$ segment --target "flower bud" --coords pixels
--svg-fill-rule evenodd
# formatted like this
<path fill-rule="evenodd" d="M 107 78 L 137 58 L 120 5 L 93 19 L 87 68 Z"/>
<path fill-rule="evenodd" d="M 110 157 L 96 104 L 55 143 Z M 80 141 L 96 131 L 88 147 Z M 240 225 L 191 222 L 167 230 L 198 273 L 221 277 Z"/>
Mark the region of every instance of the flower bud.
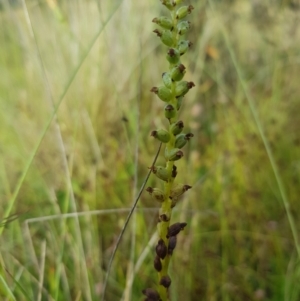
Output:
<path fill-rule="evenodd" d="M 170 131 L 174 134 L 172 135 L 177 135 L 181 133 L 184 127 L 184 125 L 183 121 L 179 120 L 181 121 L 177 121 L 177 122 L 172 124 L 170 128 Z"/>
<path fill-rule="evenodd" d="M 178 50 L 180 54 L 181 55 L 185 54 L 188 49 L 192 46 L 192 43 L 189 41 L 186 40 L 182 40 L 178 42 L 177 47 Z"/>
<path fill-rule="evenodd" d="M 180 149 L 176 148 L 172 149 L 172 150 L 168 152 L 166 148 L 165 155 L 166 159 L 169 161 L 176 161 L 182 158 L 183 157 L 183 153 Z"/>
<path fill-rule="evenodd" d="M 171 280 L 169 276 L 163 276 L 160 281 L 159 284 L 165 287 L 165 288 L 169 288 L 171 284 Z"/>
<path fill-rule="evenodd" d="M 177 28 L 178 34 L 181 35 L 185 34 L 190 28 L 191 26 L 191 22 L 187 21 L 182 21 L 178 23 Z"/>
<path fill-rule="evenodd" d="M 177 4 L 173 1 L 175 0 L 161 0 L 162 4 L 166 6 L 169 10 L 173 10 L 176 5 Z"/>
<path fill-rule="evenodd" d="M 171 191 L 170 195 L 170 199 L 172 199 L 171 209 L 172 208 L 174 208 L 179 200 L 180 197 L 187 191 L 192 188 L 191 186 L 182 184 L 177 184 Z"/>
<path fill-rule="evenodd" d="M 192 5 L 188 5 L 190 6 L 183 6 L 178 9 L 176 13 L 176 18 L 179 20 L 184 18 L 189 14 L 191 13 L 194 8 Z"/>
<path fill-rule="evenodd" d="M 187 224 L 188 223 L 176 223 L 172 225 L 168 228 L 168 232 L 166 237 L 168 238 L 172 236 L 176 236 L 179 232 L 183 230 Z"/>
<path fill-rule="evenodd" d="M 152 136 L 158 140 L 164 143 L 168 143 L 170 139 L 170 133 L 167 131 L 163 129 L 158 129 L 160 130 L 155 130 L 151 132 L 151 136 Z"/>
<path fill-rule="evenodd" d="M 148 187 L 147 189 L 146 187 L 146 191 L 149 192 L 149 193 L 153 198 L 154 199 L 159 202 L 161 203 L 164 202 L 165 198 L 165 194 L 164 193 L 161 189 L 157 188 Z"/>
<path fill-rule="evenodd" d="M 152 20 L 152 22 L 153 22 L 166 29 L 171 30 L 173 29 L 173 23 L 171 19 L 163 16 L 161 17 L 157 17 Z"/>
<path fill-rule="evenodd" d="M 171 255 L 172 255 L 177 243 L 177 236 L 172 236 L 169 238 L 168 249 L 168 254 Z"/>
<path fill-rule="evenodd" d="M 161 166 L 153 166 L 150 168 L 155 175 L 160 179 L 164 181 L 168 181 L 170 178 L 170 174 L 166 168 Z"/>
<path fill-rule="evenodd" d="M 182 81 L 178 83 L 176 87 L 175 92 L 176 97 L 184 96 L 191 88 L 195 86 L 196 85 L 192 82 Z"/>
<path fill-rule="evenodd" d="M 179 64 L 181 65 L 178 65 L 171 70 L 171 74 L 170 75 L 172 80 L 174 81 L 178 81 L 182 80 L 182 79 L 184 76 L 186 72 L 186 69 L 184 65 L 183 64 Z"/>
<path fill-rule="evenodd" d="M 173 106 L 169 104 L 167 105 L 166 106 L 164 110 L 165 112 L 165 117 L 168 119 L 174 118 L 175 117 L 177 112 Z"/>
<path fill-rule="evenodd" d="M 151 288 L 147 288 L 147 289 L 142 290 L 142 293 L 146 296 L 147 296 L 148 299 L 152 301 L 157 301 L 161 300 L 161 299 L 157 291 Z"/>
<path fill-rule="evenodd" d="M 172 94 L 170 90 L 166 87 L 164 86 L 161 86 L 157 87 L 153 87 L 150 91 L 156 94 L 161 100 L 165 102 L 169 102 L 172 98 Z"/>
<path fill-rule="evenodd" d="M 175 147 L 180 148 L 182 148 L 187 142 L 188 141 L 194 136 L 192 133 L 187 133 L 189 134 L 181 134 L 176 136 L 175 145 Z"/>
<path fill-rule="evenodd" d="M 172 199 L 176 199 L 174 198 L 178 199 L 181 196 L 187 191 L 192 188 L 192 186 L 184 184 L 178 184 L 174 187 L 173 187 L 170 193 L 170 198 Z"/>
<path fill-rule="evenodd" d="M 160 259 L 157 255 L 154 260 L 154 267 L 158 273 L 159 272 L 162 270 L 162 264 Z"/>
<path fill-rule="evenodd" d="M 167 253 L 167 247 L 163 239 L 159 239 L 158 244 L 156 246 L 156 253 L 159 258 L 164 259 L 166 257 Z"/>
<path fill-rule="evenodd" d="M 166 46 L 173 46 L 174 41 L 173 39 L 173 35 L 171 31 L 169 30 L 165 30 L 156 29 L 156 30 L 152 31 L 157 34 L 158 38 L 159 36 L 161 40 Z"/>
<path fill-rule="evenodd" d="M 170 73 L 169 72 L 165 72 L 162 74 L 162 78 L 163 82 L 167 88 L 171 89 L 172 87 L 172 80 L 170 76 Z"/>
<path fill-rule="evenodd" d="M 169 63 L 173 64 L 177 64 L 178 63 L 180 59 L 180 55 L 181 55 L 179 51 L 177 49 L 171 48 L 170 48 L 167 53 L 167 56 L 166 57 Z"/>

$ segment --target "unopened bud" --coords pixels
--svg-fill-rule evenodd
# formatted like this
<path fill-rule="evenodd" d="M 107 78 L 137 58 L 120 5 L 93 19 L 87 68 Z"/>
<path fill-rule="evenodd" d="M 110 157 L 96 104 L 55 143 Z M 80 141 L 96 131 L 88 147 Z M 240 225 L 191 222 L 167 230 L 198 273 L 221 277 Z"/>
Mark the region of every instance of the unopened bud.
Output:
<path fill-rule="evenodd" d="M 161 166 L 153 166 L 150 168 L 155 175 L 160 179 L 164 181 L 168 181 L 170 178 L 170 174 L 166 168 Z"/>
<path fill-rule="evenodd" d="M 195 86 L 196 85 L 192 82 L 183 81 L 179 82 L 176 86 L 175 93 L 176 97 L 180 97 L 185 95 L 191 88 Z"/>
<path fill-rule="evenodd" d="M 165 102 L 169 102 L 172 98 L 172 94 L 170 90 L 166 87 L 164 86 L 161 86 L 157 87 L 153 87 L 150 91 L 156 94 L 161 100 Z"/>
<path fill-rule="evenodd" d="M 182 80 L 182 79 L 184 76 L 186 72 L 186 69 L 184 65 L 183 64 L 179 64 L 181 65 L 178 65 L 171 70 L 171 74 L 170 75 L 172 80 L 174 81 L 178 81 Z"/>
<path fill-rule="evenodd" d="M 162 78 L 163 82 L 167 88 L 171 89 L 172 87 L 172 80 L 170 76 L 170 73 L 169 72 L 165 72 L 162 74 Z"/>
<path fill-rule="evenodd" d="M 171 31 L 169 30 L 165 30 L 157 29 L 152 32 L 156 33 L 159 38 L 160 36 L 161 41 L 167 46 L 173 46 L 174 41 L 173 39 L 173 35 Z"/>
<path fill-rule="evenodd" d="M 151 132 L 151 136 L 152 136 L 160 141 L 164 143 L 168 143 L 170 139 L 170 133 L 167 131 L 163 129 L 158 129 L 160 130 L 155 130 Z"/>
<path fill-rule="evenodd" d="M 177 121 L 177 122 L 172 124 L 170 128 L 170 131 L 174 134 L 172 135 L 177 135 L 181 133 L 184 127 L 184 125 L 183 121 L 179 120 L 181 121 Z"/>
<path fill-rule="evenodd" d="M 146 187 L 146 191 L 149 192 L 149 193 L 153 198 L 154 199 L 159 202 L 161 203 L 164 202 L 165 198 L 165 194 L 164 193 L 161 189 L 157 188 L 148 187 L 147 189 Z"/>
<path fill-rule="evenodd" d="M 167 247 L 163 239 L 159 239 L 158 244 L 156 246 L 156 253 L 159 258 L 164 259 L 166 257 L 167 253 Z"/>
<path fill-rule="evenodd" d="M 186 144 L 190 139 L 191 138 L 194 136 L 192 133 L 187 133 L 189 134 L 181 134 L 176 136 L 175 145 L 175 147 L 180 148 L 181 148 L 186 145 Z"/>
<path fill-rule="evenodd" d="M 178 50 L 180 54 L 181 55 L 185 54 L 188 49 L 192 46 L 192 43 L 189 41 L 186 40 L 182 40 L 178 42 L 177 47 Z"/>
<path fill-rule="evenodd" d="M 180 52 L 180 51 L 174 48 L 170 48 L 167 53 L 167 56 L 166 57 L 169 63 L 173 64 L 177 64 L 179 62 L 181 53 Z"/>
<path fill-rule="evenodd" d="M 192 186 L 184 184 L 177 184 L 177 185 L 173 187 L 170 193 L 170 197 L 171 199 L 175 198 L 179 198 L 181 196 L 187 191 L 192 188 Z"/>
<path fill-rule="evenodd" d="M 183 35 L 184 34 L 190 29 L 191 25 L 192 24 L 188 21 L 182 21 L 178 23 L 177 28 L 179 35 Z"/>
<path fill-rule="evenodd" d="M 166 29 L 171 30 L 173 29 L 173 23 L 171 19 L 163 16 L 161 17 L 157 17 L 152 20 L 152 22 L 153 22 Z"/>
<path fill-rule="evenodd" d="M 159 272 L 162 270 L 162 264 L 160 259 L 157 255 L 154 260 L 154 267 L 158 273 Z"/>
<path fill-rule="evenodd" d="M 173 1 L 175 0 L 161 0 L 162 4 L 166 6 L 169 10 L 173 10 L 176 5 L 177 4 Z"/>
<path fill-rule="evenodd" d="M 171 284 L 171 280 L 169 276 L 163 276 L 160 281 L 159 284 L 165 287 L 165 288 L 169 288 Z"/>
<path fill-rule="evenodd" d="M 185 184 L 177 184 L 171 191 L 171 197 L 179 197 L 185 193 L 187 191 L 192 188 L 192 186 Z"/>
<path fill-rule="evenodd" d="M 172 255 L 177 243 L 177 236 L 172 236 L 169 238 L 168 249 L 168 254 L 171 255 Z"/>
<path fill-rule="evenodd" d="M 173 149 L 169 151 L 168 152 L 166 148 L 165 155 L 166 159 L 169 161 L 176 161 L 182 158 L 183 157 L 183 153 L 180 149 L 176 148 Z"/>
<path fill-rule="evenodd" d="M 172 225 L 168 228 L 168 232 L 166 237 L 168 238 L 172 236 L 176 236 L 179 232 L 183 230 L 187 224 L 188 223 L 176 223 Z"/>
<path fill-rule="evenodd" d="M 177 112 L 177 111 L 172 105 L 168 104 L 168 106 L 167 104 L 164 110 L 165 114 L 165 117 L 168 119 L 174 118 L 176 116 Z"/>
<path fill-rule="evenodd" d="M 179 20 L 184 18 L 189 14 L 191 13 L 194 8 L 192 5 L 188 5 L 190 6 L 183 6 L 178 9 L 176 13 L 176 18 Z"/>

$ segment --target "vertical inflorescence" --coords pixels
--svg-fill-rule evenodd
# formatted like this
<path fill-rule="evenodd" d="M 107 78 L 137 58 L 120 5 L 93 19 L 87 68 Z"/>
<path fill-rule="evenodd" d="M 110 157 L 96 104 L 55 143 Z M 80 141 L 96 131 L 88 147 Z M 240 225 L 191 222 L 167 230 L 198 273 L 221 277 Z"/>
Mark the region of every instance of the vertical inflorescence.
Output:
<path fill-rule="evenodd" d="M 166 162 L 166 166 L 152 166 L 151 170 L 159 179 L 163 181 L 163 188 L 156 188 L 148 187 L 147 190 L 155 200 L 161 203 L 157 228 L 159 236 L 155 251 L 154 267 L 158 273 L 158 284 L 157 289 L 148 288 L 142 291 L 146 297 L 145 301 L 169 301 L 168 290 L 171 284 L 171 279 L 168 273 L 169 263 L 177 242 L 177 236 L 180 231 L 184 229 L 187 223 L 183 222 L 178 222 L 170 225 L 172 210 L 175 207 L 178 200 L 191 186 L 184 184 L 174 183 L 177 175 L 177 169 L 175 162 L 179 160 L 183 157 L 183 151 L 181 150 L 194 135 L 190 133 L 183 133 L 184 125 L 183 121 L 178 119 L 178 112 L 182 104 L 184 97 L 195 83 L 183 80 L 186 70 L 185 66 L 181 62 L 181 56 L 185 54 L 191 45 L 190 41 L 184 39 L 184 35 L 190 29 L 190 22 L 183 19 L 192 12 L 193 8 L 191 5 L 178 6 L 184 0 L 161 0 L 162 4 L 170 11 L 170 17 L 155 17 L 152 21 L 160 27 L 154 30 L 164 45 L 168 46 L 166 58 L 169 63 L 169 70 L 162 74 L 162 85 L 152 88 L 151 92 L 155 93 L 165 104 L 164 110 L 164 114 L 168 121 L 169 125 L 167 129 L 152 130 L 151 135 L 165 145 L 165 150 L 164 155 Z"/>

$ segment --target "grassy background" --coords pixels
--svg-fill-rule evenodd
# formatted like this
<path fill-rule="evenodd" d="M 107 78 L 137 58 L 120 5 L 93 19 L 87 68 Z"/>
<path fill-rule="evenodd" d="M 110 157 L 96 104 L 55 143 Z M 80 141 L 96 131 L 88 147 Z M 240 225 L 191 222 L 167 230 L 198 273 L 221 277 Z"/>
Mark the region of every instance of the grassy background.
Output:
<path fill-rule="evenodd" d="M 149 136 L 151 130 L 166 125 L 161 116 L 163 104 L 148 91 L 160 82 L 160 74 L 166 70 L 165 49 L 151 32 L 155 27 L 151 19 L 166 12 L 159 1 L 101 1 L 73 0 L 21 1 L 12 6 L 8 0 L 1 0 L 0 20 L 0 220 L 16 214 L 18 219 L 0 228 L 0 300 L 100 300 L 107 264 L 130 207 L 144 179 L 158 146 Z M 192 300 L 229 301 L 262 300 L 295 301 L 300 299 L 299 245 L 297 235 L 299 231 L 300 112 L 299 87 L 300 57 L 299 6 L 288 1 L 191 1 L 195 9 L 189 19 L 194 25 L 188 36 L 194 46 L 182 60 L 188 70 L 186 77 L 197 85 L 186 98 L 180 115 L 188 130 L 195 134 L 179 164 L 178 181 L 194 186 L 174 213 L 174 221 L 188 221 L 188 227 L 180 234 L 170 271 L 173 282 L 171 289 L 172 301 Z M 107 301 L 143 300 L 141 289 L 155 285 L 156 275 L 152 265 L 157 206 L 145 192 L 123 239 L 114 262 L 106 296 Z M 156 178 L 150 177 L 149 186 L 155 186 Z"/>

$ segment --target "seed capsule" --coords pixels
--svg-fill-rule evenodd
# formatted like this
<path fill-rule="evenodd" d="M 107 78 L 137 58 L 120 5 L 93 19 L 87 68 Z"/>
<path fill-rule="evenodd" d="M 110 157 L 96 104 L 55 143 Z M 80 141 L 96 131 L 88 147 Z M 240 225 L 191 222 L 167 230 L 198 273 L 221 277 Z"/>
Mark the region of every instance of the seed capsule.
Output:
<path fill-rule="evenodd" d="M 178 42 L 177 47 L 178 50 L 180 54 L 181 55 L 185 54 L 188 49 L 192 46 L 192 43 L 189 41 L 186 40 L 182 40 Z"/>
<path fill-rule="evenodd" d="M 169 104 L 167 105 L 166 106 L 164 110 L 165 114 L 165 117 L 168 119 L 174 118 L 175 117 L 177 112 L 173 106 Z"/>
<path fill-rule="evenodd" d="M 156 30 L 152 31 L 157 34 L 158 38 L 159 36 L 161 40 L 166 46 L 173 46 L 174 41 L 173 39 L 173 35 L 171 31 L 169 30 L 165 30 L 156 29 Z"/>
<path fill-rule="evenodd" d="M 188 5 L 190 6 L 183 6 L 178 9 L 176 13 L 176 18 L 179 20 L 184 18 L 189 14 L 191 13 L 194 8 L 192 5 Z"/>
<path fill-rule="evenodd" d="M 176 97 L 180 97 L 185 95 L 191 88 L 195 86 L 196 85 L 192 82 L 182 81 L 178 83 L 176 87 L 175 92 Z"/>
<path fill-rule="evenodd" d="M 153 166 L 150 168 L 155 175 L 162 180 L 167 182 L 170 178 L 170 174 L 166 168 L 161 166 Z"/>
<path fill-rule="evenodd" d="M 187 140 L 185 138 L 185 134 L 180 134 L 176 136 L 175 145 L 178 148 L 182 148 L 187 142 Z"/>
<path fill-rule="evenodd" d="M 162 74 L 162 78 L 163 82 L 168 89 L 171 89 L 172 87 L 172 80 L 170 76 L 170 73 L 169 72 L 165 72 Z"/>
<path fill-rule="evenodd" d="M 162 264 L 160 259 L 157 255 L 154 260 L 154 267 L 158 273 L 159 272 L 162 270 Z"/>
<path fill-rule="evenodd" d="M 177 49 L 171 48 L 170 48 L 167 53 L 167 56 L 166 57 L 169 63 L 173 64 L 177 64 L 178 63 L 180 59 L 180 55 L 181 55 L 179 51 Z"/>
<path fill-rule="evenodd" d="M 161 86 L 157 87 L 153 87 L 150 91 L 156 94 L 161 100 L 165 102 L 169 102 L 172 98 L 172 94 L 170 90 L 166 87 L 164 86 Z"/>
<path fill-rule="evenodd" d="M 181 35 L 185 34 L 190 28 L 191 26 L 191 22 L 187 21 L 182 21 L 178 23 L 177 28 L 178 34 Z"/>
<path fill-rule="evenodd" d="M 192 186 L 184 184 L 178 184 L 174 187 L 173 187 L 170 193 L 170 197 L 171 199 L 180 197 L 181 196 L 187 191 L 192 188 Z"/>
<path fill-rule="evenodd" d="M 159 239 L 158 244 L 156 246 L 156 253 L 159 258 L 164 259 L 166 257 L 167 253 L 167 247 L 163 239 Z"/>
<path fill-rule="evenodd" d="M 176 236 L 180 231 L 184 229 L 187 224 L 188 223 L 176 223 L 172 225 L 168 228 L 168 233 L 166 237 L 168 238 L 172 236 Z"/>
<path fill-rule="evenodd" d="M 166 148 L 165 152 L 165 156 L 168 161 L 176 161 L 182 158 L 183 157 L 183 153 L 180 149 L 176 148 L 173 149 L 168 152 Z"/>
<path fill-rule="evenodd" d="M 164 193 L 161 189 L 157 188 L 148 187 L 147 189 L 146 187 L 146 191 L 149 192 L 149 193 L 153 198 L 154 199 L 159 202 L 161 203 L 163 202 L 165 198 L 165 194 Z"/>
<path fill-rule="evenodd" d="M 160 141 L 164 143 L 168 143 L 170 139 L 170 133 L 167 131 L 163 129 L 158 129 L 160 130 L 155 130 L 151 132 L 151 136 L 152 136 Z"/>
<path fill-rule="evenodd" d="M 184 76 L 186 72 L 186 69 L 184 65 L 183 64 L 179 64 L 181 65 L 178 65 L 171 70 L 171 74 L 170 75 L 172 80 L 174 81 L 178 81 L 182 80 L 182 79 Z"/>
<path fill-rule="evenodd" d="M 168 254 L 171 255 L 172 255 L 177 243 L 177 236 L 172 236 L 169 238 L 168 249 Z"/>
<path fill-rule="evenodd" d="M 181 121 L 177 121 L 177 122 L 172 124 L 170 128 L 170 131 L 174 134 L 172 135 L 177 135 L 181 133 L 184 127 L 184 125 L 183 121 L 179 120 Z"/>
<path fill-rule="evenodd" d="M 176 136 L 175 145 L 175 147 L 180 148 L 182 148 L 190 139 L 191 138 L 194 136 L 192 133 L 187 133 L 189 134 L 181 134 Z"/>
<path fill-rule="evenodd" d="M 157 17 L 152 20 L 152 22 L 153 22 L 166 29 L 171 30 L 173 29 L 173 23 L 171 19 L 166 17 Z"/>
<path fill-rule="evenodd" d="M 173 10 L 173 9 L 176 5 L 177 4 L 173 1 L 175 0 L 161 0 L 162 4 L 166 6 L 168 9 Z"/>
<path fill-rule="evenodd" d="M 159 284 L 165 287 L 165 288 L 169 288 L 171 284 L 171 280 L 169 276 L 163 276 L 160 281 Z"/>

